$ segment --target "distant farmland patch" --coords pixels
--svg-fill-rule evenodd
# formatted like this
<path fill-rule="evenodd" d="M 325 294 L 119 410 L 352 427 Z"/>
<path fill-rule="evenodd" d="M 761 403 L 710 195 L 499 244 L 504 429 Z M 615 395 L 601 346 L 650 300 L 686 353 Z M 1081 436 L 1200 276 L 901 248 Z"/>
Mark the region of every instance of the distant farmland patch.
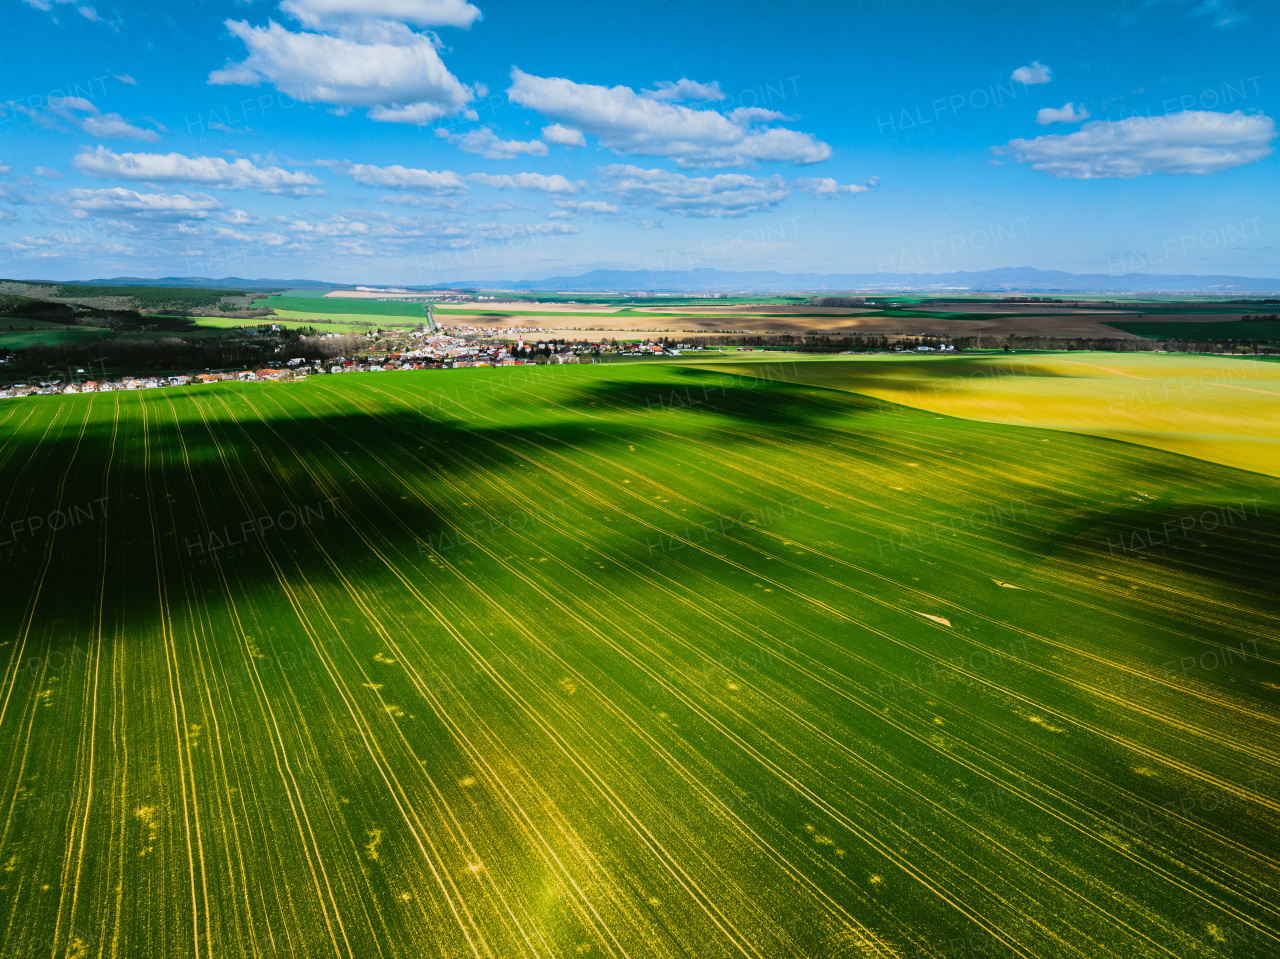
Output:
<path fill-rule="evenodd" d="M 0 327 L 0 348 L 19 350 L 40 344 L 51 346 L 55 345 L 92 342 L 109 336 L 110 332 L 106 329 L 48 324 L 39 324 L 39 329 L 29 330 Z"/>
<path fill-rule="evenodd" d="M 1258 321 L 1230 321 L 1205 323 L 1185 322 L 1111 322 L 1106 325 L 1148 339 L 1215 342 L 1252 340 L 1270 342 L 1280 341 L 1280 321 L 1274 320 Z"/>

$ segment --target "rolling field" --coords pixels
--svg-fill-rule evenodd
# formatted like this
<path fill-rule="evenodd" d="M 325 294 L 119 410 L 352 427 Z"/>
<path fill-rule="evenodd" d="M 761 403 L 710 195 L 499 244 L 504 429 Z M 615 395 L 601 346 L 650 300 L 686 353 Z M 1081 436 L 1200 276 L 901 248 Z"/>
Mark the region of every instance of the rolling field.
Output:
<path fill-rule="evenodd" d="M 957 304 L 948 301 L 935 311 L 926 300 L 915 306 L 814 307 L 781 299 L 736 298 L 728 305 L 702 299 L 655 300 L 651 298 L 599 297 L 597 302 L 480 302 L 473 305 L 438 304 L 433 307 L 441 323 L 489 326 L 535 326 L 563 333 L 569 340 L 650 332 L 711 334 L 745 328 L 757 333 L 910 334 L 1085 337 L 1234 338 L 1275 339 L 1275 323 L 1239 323 L 1239 309 L 1195 304 L 1196 313 L 1187 313 L 1187 306 L 1135 303 L 1133 308 L 1083 308 L 1073 305 L 990 303 Z M 425 309 L 420 302 L 376 299 L 377 294 L 319 295 L 321 291 L 298 291 L 255 300 L 253 306 L 275 309 L 278 321 L 336 325 L 327 328 L 336 332 L 344 319 L 376 323 L 421 321 Z M 1157 322 L 1140 322 L 1146 316 L 1161 317 Z"/>
<path fill-rule="evenodd" d="M 427 320 L 423 304 L 357 299 L 326 298 L 313 291 L 297 291 L 292 294 L 258 299 L 252 304 L 256 308 L 266 307 L 274 310 L 275 315 L 249 320 L 230 320 L 202 317 L 195 320 L 202 325 L 219 326 L 240 326 L 261 323 L 273 323 L 292 328 L 312 325 L 322 332 L 349 334 L 368 334 L 373 328 L 392 327 L 410 328 Z"/>
<path fill-rule="evenodd" d="M 41 343 L 48 345 L 75 343 L 90 343 L 109 336 L 109 331 L 105 329 L 57 324 L 26 320 L 15 320 L 8 326 L 0 326 L 0 348 L 23 349 Z M 17 329 L 13 327 L 37 327 L 34 329 Z"/>
<path fill-rule="evenodd" d="M 1280 560 L 1280 479 L 1106 437 L 943 415 L 877 400 L 872 365 L 658 363 L 315 377 L 295 385 L 239 385 L 0 402 L 0 780 L 0 956 L 651 957 L 1271 957 L 1280 949 L 1280 616 L 1274 604 Z M 1267 393 L 1240 392 L 1241 410 L 1264 416 Z"/>
<path fill-rule="evenodd" d="M 253 308 L 265 308 L 317 316 L 341 316 L 356 315 L 372 317 L 390 317 L 410 319 L 420 322 L 426 320 L 423 303 L 368 300 L 346 300 L 338 298 L 307 296 L 283 295 L 258 299 L 253 302 Z"/>
<path fill-rule="evenodd" d="M 1114 338 L 1131 336 L 1105 322 L 1126 314 L 1073 312 L 1038 315 L 1011 311 L 1002 313 L 942 312 L 896 309 L 748 306 L 691 308 L 684 310 L 661 307 L 608 308 L 549 303 L 536 308 L 517 303 L 508 309 L 497 303 L 477 307 L 439 307 L 435 311 L 440 322 L 492 326 L 536 326 L 564 333 L 568 339 L 590 339 L 592 334 L 576 335 L 579 331 L 591 331 L 596 337 L 651 332 L 711 334 L 744 329 L 757 333 L 799 333 L 822 332 L 836 334 L 867 333 L 875 335 L 923 334 L 952 336 L 1028 334 L 1068 337 L 1084 336 Z"/>

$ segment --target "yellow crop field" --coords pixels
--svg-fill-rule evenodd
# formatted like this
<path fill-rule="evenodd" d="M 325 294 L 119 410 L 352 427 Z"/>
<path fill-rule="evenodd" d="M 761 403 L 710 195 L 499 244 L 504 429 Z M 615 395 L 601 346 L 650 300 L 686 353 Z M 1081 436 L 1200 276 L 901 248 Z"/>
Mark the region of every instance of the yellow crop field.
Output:
<path fill-rule="evenodd" d="M 1138 353 L 1021 354 L 941 357 L 877 356 L 808 359 L 789 366 L 787 375 L 800 382 L 857 392 L 895 404 L 986 422 L 1067 430 L 1111 438 L 1280 477 L 1280 364 L 1255 358 Z M 738 370 L 737 363 L 718 368 Z"/>

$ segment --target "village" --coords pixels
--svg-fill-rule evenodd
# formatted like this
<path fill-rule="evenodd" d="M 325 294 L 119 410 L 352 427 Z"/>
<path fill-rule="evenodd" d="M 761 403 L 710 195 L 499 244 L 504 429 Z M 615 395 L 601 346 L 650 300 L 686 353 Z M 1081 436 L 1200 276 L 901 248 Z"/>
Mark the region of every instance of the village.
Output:
<path fill-rule="evenodd" d="M 350 355 L 270 359 L 259 367 L 191 373 L 109 376 L 80 366 L 0 387 L 0 399 L 40 395 L 61 395 L 183 387 L 221 382 L 267 382 L 296 381 L 310 376 L 348 373 L 534 365 L 554 365 L 598 362 L 606 354 L 625 356 L 679 355 L 679 348 L 657 343 L 567 343 L 544 337 L 551 332 L 535 328 L 484 327 L 458 327 L 436 330 L 423 328 L 380 330 L 370 337 L 347 337 L 331 333 L 300 341 L 322 354 L 330 351 L 334 345 L 355 346 Z M 514 333 L 515 343 L 507 341 Z"/>

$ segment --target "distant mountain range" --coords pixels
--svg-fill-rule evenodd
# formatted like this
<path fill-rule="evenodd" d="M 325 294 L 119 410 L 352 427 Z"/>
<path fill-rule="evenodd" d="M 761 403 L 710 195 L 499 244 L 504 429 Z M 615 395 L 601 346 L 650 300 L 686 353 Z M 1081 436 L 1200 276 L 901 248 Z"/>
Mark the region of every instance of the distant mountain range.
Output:
<path fill-rule="evenodd" d="M 444 289 L 639 293 L 648 292 L 690 293 L 841 292 L 972 292 L 1071 294 L 1100 293 L 1166 293 L 1251 294 L 1280 292 L 1280 279 L 1222 275 L 1080 274 L 1021 267 L 974 272 L 963 271 L 937 274 L 902 274 L 896 273 L 840 274 L 789 273 L 770 271 L 737 272 L 702 268 L 688 271 L 596 270 L 577 276 L 559 276 L 535 280 L 468 280 L 412 287 L 415 291 Z M 73 282 L 69 285 L 194 287 L 240 289 L 292 288 L 297 289 L 339 289 L 344 285 L 313 280 L 182 277 L 120 277 Z"/>
<path fill-rule="evenodd" d="M 517 282 L 490 280 L 438 284 L 435 288 L 549 291 L 612 292 L 908 292 L 1113 293 L 1159 292 L 1234 294 L 1280 291 L 1280 279 L 1221 276 L 1131 274 L 1116 276 L 1101 274 L 1076 274 L 1025 267 L 936 274 L 901 274 L 895 273 L 845 274 L 784 273 L 767 271 L 737 272 L 708 269 L 685 271 L 632 271 L 598 270 L 574 277 L 563 276 Z"/>

